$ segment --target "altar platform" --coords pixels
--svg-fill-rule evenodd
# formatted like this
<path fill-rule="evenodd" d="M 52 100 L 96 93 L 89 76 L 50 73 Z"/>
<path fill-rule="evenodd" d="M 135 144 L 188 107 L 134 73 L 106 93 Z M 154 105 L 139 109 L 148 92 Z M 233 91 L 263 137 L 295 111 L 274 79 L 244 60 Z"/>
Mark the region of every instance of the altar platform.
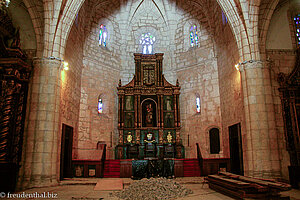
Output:
<path fill-rule="evenodd" d="M 136 159 L 114 159 L 102 161 L 98 160 L 73 160 L 73 177 L 82 178 L 104 177 L 105 178 L 132 178 L 136 179 L 154 177 L 193 177 L 206 176 L 210 174 L 214 174 L 221 170 L 222 171 L 230 171 L 230 158 L 207 159 L 187 158 L 183 159 L 169 158 L 162 159 L 152 158 L 148 158 L 140 160 Z"/>

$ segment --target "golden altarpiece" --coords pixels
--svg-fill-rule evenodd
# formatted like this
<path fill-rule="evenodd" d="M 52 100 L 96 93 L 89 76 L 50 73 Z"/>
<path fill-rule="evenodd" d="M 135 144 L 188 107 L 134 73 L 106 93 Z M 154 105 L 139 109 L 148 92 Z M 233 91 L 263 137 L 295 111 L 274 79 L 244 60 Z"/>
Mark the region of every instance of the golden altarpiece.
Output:
<path fill-rule="evenodd" d="M 132 159 L 163 158 L 184 158 L 184 149 L 181 143 L 180 134 L 180 114 L 179 103 L 180 87 L 178 81 L 175 86 L 171 84 L 164 78 L 163 71 L 163 53 L 149 54 L 134 53 L 135 65 L 135 74 L 132 80 L 123 87 L 119 81 L 118 94 L 118 120 L 119 142 L 116 148 L 116 159 Z"/>

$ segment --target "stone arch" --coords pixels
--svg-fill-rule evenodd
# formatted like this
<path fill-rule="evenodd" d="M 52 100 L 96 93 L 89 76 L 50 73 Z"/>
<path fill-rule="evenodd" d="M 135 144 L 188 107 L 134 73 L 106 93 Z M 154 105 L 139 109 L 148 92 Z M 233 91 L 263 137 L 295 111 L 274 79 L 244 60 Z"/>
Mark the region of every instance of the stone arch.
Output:
<path fill-rule="evenodd" d="M 237 6 L 233 6 L 231 3 L 226 0 L 216 0 L 226 15 L 230 26 L 232 30 L 235 37 L 239 52 L 239 54 L 241 61 L 247 60 L 251 60 L 250 48 L 247 34 L 246 33 L 245 25 L 244 25 L 243 21 L 239 15 L 238 9 Z"/>
<path fill-rule="evenodd" d="M 207 153 L 208 151 L 210 155 L 211 153 L 211 148 L 210 150 L 211 146 L 210 131 L 213 129 L 218 129 L 219 133 L 219 153 L 214 155 L 219 155 L 223 153 L 223 144 L 222 129 L 217 125 L 211 125 L 207 127 L 205 131 L 206 133 L 207 135 L 208 133 L 208 137 L 206 137 L 208 141 L 207 140 L 207 144 L 209 144 L 207 151 L 208 149 Z"/>
<path fill-rule="evenodd" d="M 259 22 L 260 29 L 259 36 L 260 46 L 260 50 L 263 59 L 266 59 L 266 45 L 267 35 L 268 31 L 272 16 L 279 2 L 279 0 L 276 0 L 272 1 L 270 0 L 261 5 L 260 9 Z"/>
<path fill-rule="evenodd" d="M 64 10 L 63 16 L 65 16 L 59 23 L 61 27 L 62 32 L 62 36 L 60 44 L 58 48 L 60 48 L 59 55 L 59 57 L 63 58 L 64 53 L 66 45 L 66 42 L 73 24 L 76 18 L 76 15 L 79 11 L 83 4 L 85 0 L 74 1 L 70 0 L 72 1 L 68 1 L 65 9 Z"/>
<path fill-rule="evenodd" d="M 31 18 L 35 33 L 36 37 L 37 50 L 36 55 L 38 57 L 42 56 L 42 54 L 44 46 L 43 39 L 44 41 L 43 33 L 44 35 L 44 19 L 42 15 L 41 17 L 41 11 L 38 11 L 42 9 L 43 9 L 43 5 L 39 5 L 35 4 L 35 1 L 29 0 L 23 0 L 24 3 L 27 8 L 28 11 Z M 38 0 L 37 3 L 39 2 Z"/>

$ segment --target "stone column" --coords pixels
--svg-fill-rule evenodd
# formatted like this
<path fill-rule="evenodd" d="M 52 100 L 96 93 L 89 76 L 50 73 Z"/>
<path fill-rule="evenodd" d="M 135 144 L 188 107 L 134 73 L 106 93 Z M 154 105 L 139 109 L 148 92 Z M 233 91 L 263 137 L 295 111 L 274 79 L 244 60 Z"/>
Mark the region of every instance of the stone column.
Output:
<path fill-rule="evenodd" d="M 275 123 L 274 106 L 271 88 L 270 73 L 268 68 L 264 66 L 261 61 L 250 61 L 240 67 L 243 91 L 246 126 L 246 133 L 242 133 L 243 150 L 244 160 L 244 169 L 245 175 L 257 177 L 269 178 L 280 177 L 280 167 L 277 136 Z"/>
<path fill-rule="evenodd" d="M 23 153 L 19 179 L 18 182 L 17 189 L 55 185 L 58 183 L 59 175 L 59 154 L 58 150 L 60 138 L 58 137 L 59 133 L 59 123 L 60 117 L 59 113 L 60 109 L 61 72 L 62 62 L 58 60 L 45 58 L 41 58 L 33 60 L 33 75 L 29 92 L 27 112 L 25 127 L 25 131 Z"/>

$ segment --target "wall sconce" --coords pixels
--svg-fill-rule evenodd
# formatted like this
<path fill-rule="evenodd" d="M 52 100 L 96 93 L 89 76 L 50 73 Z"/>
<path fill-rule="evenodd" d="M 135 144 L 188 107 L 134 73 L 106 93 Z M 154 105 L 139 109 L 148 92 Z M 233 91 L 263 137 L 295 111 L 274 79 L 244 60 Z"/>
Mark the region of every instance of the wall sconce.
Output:
<path fill-rule="evenodd" d="M 239 70 L 240 64 L 236 64 L 235 67 L 238 72 L 240 69 Z"/>
<path fill-rule="evenodd" d="M 247 60 L 249 61 L 244 61 L 239 63 L 235 65 L 236 70 L 239 71 L 240 71 L 240 66 L 243 65 L 247 64 L 248 63 L 259 62 L 256 60 Z"/>
<path fill-rule="evenodd" d="M 64 70 L 69 70 L 68 63 L 64 61 L 63 60 Z"/>

